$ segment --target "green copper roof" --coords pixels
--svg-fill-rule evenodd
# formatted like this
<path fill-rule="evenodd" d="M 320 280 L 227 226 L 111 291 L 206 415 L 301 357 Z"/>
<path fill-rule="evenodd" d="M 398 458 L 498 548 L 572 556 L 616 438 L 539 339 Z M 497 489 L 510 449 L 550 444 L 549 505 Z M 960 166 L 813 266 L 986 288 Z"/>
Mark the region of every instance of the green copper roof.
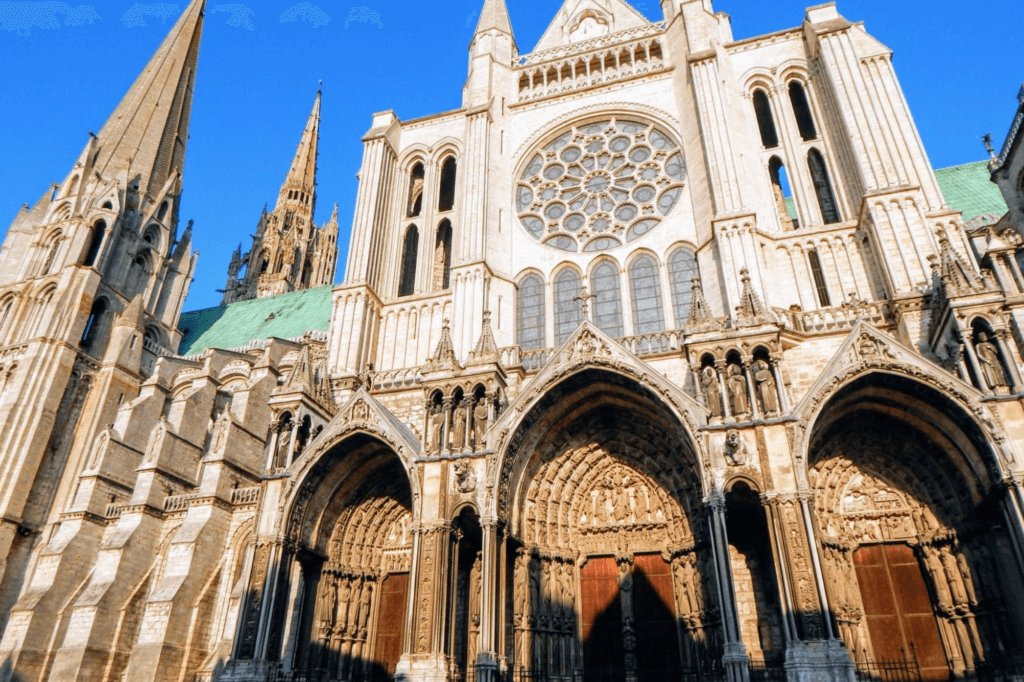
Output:
<path fill-rule="evenodd" d="M 193 355 L 207 348 L 231 349 L 240 347 L 255 339 L 299 337 L 309 330 L 327 331 L 331 315 L 332 285 L 310 289 L 183 313 L 178 326 L 185 332 L 179 351 L 180 355 Z"/>
<path fill-rule="evenodd" d="M 965 222 L 984 214 L 995 214 L 1002 217 L 1008 210 L 997 184 L 991 183 L 987 160 L 935 170 L 935 174 L 942 192 L 949 206 L 962 212 L 962 217 Z"/>

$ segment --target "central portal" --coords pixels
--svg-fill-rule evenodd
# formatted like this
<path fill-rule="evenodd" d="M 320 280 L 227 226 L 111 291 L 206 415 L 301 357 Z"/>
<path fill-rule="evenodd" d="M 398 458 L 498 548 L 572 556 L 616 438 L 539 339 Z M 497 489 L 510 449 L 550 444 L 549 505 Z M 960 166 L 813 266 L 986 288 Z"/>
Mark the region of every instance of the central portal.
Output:
<path fill-rule="evenodd" d="M 714 670 L 722 656 L 716 611 L 709 595 L 715 594 L 710 545 L 692 519 L 699 512 L 700 480 L 677 425 L 661 406 L 633 397 L 625 399 L 606 388 L 589 403 L 590 410 L 569 411 L 570 418 L 538 439 L 519 491 L 516 528 L 519 544 L 509 552 L 512 611 L 506 643 L 516 679 L 600 680 L 676 680 L 682 673 Z M 579 393 L 601 390 L 592 384 Z"/>

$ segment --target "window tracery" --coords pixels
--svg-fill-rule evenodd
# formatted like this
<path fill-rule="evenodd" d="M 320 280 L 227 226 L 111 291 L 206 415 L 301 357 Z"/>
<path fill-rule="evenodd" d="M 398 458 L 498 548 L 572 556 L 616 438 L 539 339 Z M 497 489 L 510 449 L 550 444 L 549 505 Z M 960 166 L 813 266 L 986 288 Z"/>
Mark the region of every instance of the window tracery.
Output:
<path fill-rule="evenodd" d="M 516 208 L 521 224 L 536 239 L 554 248 L 566 251 L 604 251 L 635 240 L 655 228 L 677 203 L 682 190 L 684 165 L 677 143 L 655 125 L 637 120 L 617 118 L 570 126 L 536 152 L 521 175 L 516 190 Z"/>

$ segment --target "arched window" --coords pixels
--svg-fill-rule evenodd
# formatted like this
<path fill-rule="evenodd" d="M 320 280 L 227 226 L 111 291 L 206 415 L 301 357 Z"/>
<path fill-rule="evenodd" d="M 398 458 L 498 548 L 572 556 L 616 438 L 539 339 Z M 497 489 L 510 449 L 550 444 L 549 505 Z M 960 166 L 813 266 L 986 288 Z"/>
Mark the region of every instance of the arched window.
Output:
<path fill-rule="evenodd" d="M 688 248 L 679 248 L 671 255 L 668 262 L 673 311 L 676 328 L 681 329 L 689 316 L 692 299 L 692 280 L 699 275 L 696 259 L 694 252 Z"/>
<path fill-rule="evenodd" d="M 61 235 L 58 233 L 52 237 L 51 242 L 48 247 L 46 258 L 40 273 L 41 277 L 56 271 L 56 257 L 61 241 Z"/>
<path fill-rule="evenodd" d="M 555 345 L 560 346 L 578 328 L 582 321 L 582 317 L 579 302 L 573 299 L 580 294 L 581 286 L 581 279 L 578 273 L 570 268 L 566 268 L 557 277 L 554 284 L 555 327 Z"/>
<path fill-rule="evenodd" d="M 530 274 L 521 281 L 518 286 L 517 311 L 517 336 L 518 344 L 522 350 L 532 350 L 544 348 L 545 342 L 545 287 L 543 279 L 539 275 Z"/>
<path fill-rule="evenodd" d="M 4 345 L 6 342 L 8 324 L 11 318 L 11 314 L 13 310 L 14 300 L 12 299 L 0 304 L 0 345 Z"/>
<path fill-rule="evenodd" d="M 797 81 L 792 81 L 789 85 L 789 95 L 791 103 L 801 136 L 804 141 L 810 141 L 817 138 L 817 133 L 816 128 L 807 97 L 805 89 L 801 83 Z"/>
<path fill-rule="evenodd" d="M 414 217 L 420 215 L 422 208 L 422 203 L 424 184 L 424 166 L 421 162 L 415 164 L 411 172 L 410 179 L 410 184 L 407 209 L 407 217 Z"/>
<path fill-rule="evenodd" d="M 308 286 L 310 283 L 312 272 L 312 266 L 311 262 L 307 259 L 304 264 L 302 274 L 301 281 L 304 286 Z"/>
<path fill-rule="evenodd" d="M 127 298 L 132 299 L 136 294 L 145 290 L 146 284 L 146 279 L 149 272 L 149 260 L 146 253 L 142 252 L 136 256 L 131 265 L 125 281 L 124 292 Z"/>
<path fill-rule="evenodd" d="M 452 156 L 450 156 L 443 162 L 440 182 L 438 208 L 441 212 L 450 210 L 454 207 L 456 183 L 456 159 Z"/>
<path fill-rule="evenodd" d="M 262 251 L 261 258 L 259 270 L 259 274 L 264 274 L 267 272 L 269 265 L 269 253 L 266 251 Z"/>
<path fill-rule="evenodd" d="M 452 245 L 452 228 L 450 220 L 444 219 L 438 227 L 435 245 L 433 271 L 433 290 L 437 291 L 449 288 L 450 284 L 451 251 Z"/>
<path fill-rule="evenodd" d="M 653 258 L 647 255 L 642 255 L 634 260 L 629 267 L 629 273 L 634 329 L 634 334 L 646 334 L 660 332 L 665 329 L 663 310 L 659 284 L 657 266 Z"/>
<path fill-rule="evenodd" d="M 621 292 L 618 268 L 609 261 L 602 261 L 593 271 L 591 275 L 591 286 L 594 297 L 594 323 L 612 338 L 619 338 L 624 336 L 622 314 Z"/>
<path fill-rule="evenodd" d="M 753 102 L 761 139 L 764 148 L 775 148 L 779 145 L 777 132 L 767 94 L 761 89 L 756 89 L 753 94 Z"/>
<path fill-rule="evenodd" d="M 104 238 L 106 227 L 105 221 L 99 219 L 92 229 L 89 244 L 83 264 L 89 268 L 94 265 L 98 256 Z"/>
<path fill-rule="evenodd" d="M 796 229 L 799 225 L 797 217 L 795 204 L 791 192 L 791 185 L 784 165 L 778 156 L 773 156 L 769 162 L 769 172 L 776 208 L 783 230 L 789 230 Z"/>
<path fill-rule="evenodd" d="M 831 224 L 841 222 L 841 218 L 831 185 L 827 168 L 821 153 L 816 149 L 811 149 L 808 156 L 809 167 L 822 215 L 823 220 L 825 224 Z"/>
<path fill-rule="evenodd" d="M 403 244 L 401 268 L 398 295 L 405 296 L 413 294 L 415 289 L 416 269 L 416 265 L 418 245 L 418 229 L 416 225 L 410 225 L 406 233 Z"/>
<path fill-rule="evenodd" d="M 93 304 L 86 322 L 80 344 L 83 349 L 91 348 L 98 339 L 101 332 L 108 306 L 106 298 L 99 298 Z"/>
<path fill-rule="evenodd" d="M 831 303 L 826 280 L 824 274 L 819 255 L 815 249 L 810 249 L 807 253 L 809 266 L 815 286 L 818 302 L 821 307 L 829 307 Z"/>
<path fill-rule="evenodd" d="M 282 271 L 284 263 L 283 260 L 284 252 L 280 251 L 277 256 L 275 265 L 274 270 L 275 273 L 279 273 Z"/>
<path fill-rule="evenodd" d="M 168 208 L 168 202 L 164 201 L 161 205 L 158 211 L 157 218 L 158 220 L 163 221 L 166 215 Z"/>
<path fill-rule="evenodd" d="M 155 225 L 150 225 L 146 230 L 142 239 L 159 251 L 161 241 L 159 228 Z"/>

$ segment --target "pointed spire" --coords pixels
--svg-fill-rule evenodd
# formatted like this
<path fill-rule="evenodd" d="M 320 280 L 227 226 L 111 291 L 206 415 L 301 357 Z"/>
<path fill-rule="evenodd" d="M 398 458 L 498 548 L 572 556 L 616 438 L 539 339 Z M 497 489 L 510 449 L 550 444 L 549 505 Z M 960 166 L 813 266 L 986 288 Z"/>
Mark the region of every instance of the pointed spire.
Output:
<path fill-rule="evenodd" d="M 451 337 L 449 319 L 444 319 L 442 326 L 441 336 L 434 354 L 428 362 L 426 366 L 427 371 L 458 370 L 461 369 L 455 354 L 453 342 Z"/>
<path fill-rule="evenodd" d="M 744 267 L 740 271 L 742 286 L 740 298 L 740 303 L 737 307 L 737 322 L 742 325 L 754 325 L 768 323 L 774 321 L 772 313 L 766 308 L 752 285 L 748 270 Z"/>
<path fill-rule="evenodd" d="M 147 65 L 98 134 L 99 155 L 94 167 L 103 177 L 110 178 L 130 168 L 129 183 L 134 184 L 134 175 L 140 176 L 139 191 L 158 191 L 175 168 L 183 169 L 201 34 L 206 0 L 192 0 Z"/>
<path fill-rule="evenodd" d="M 688 317 L 684 324 L 687 333 L 693 333 L 712 330 L 717 330 L 721 328 L 719 321 L 713 315 L 703 293 L 701 282 L 698 277 L 694 277 L 691 286 L 691 305 Z"/>
<path fill-rule="evenodd" d="M 486 309 L 483 313 L 482 327 L 481 334 L 474 350 L 470 355 L 471 359 L 470 365 L 498 360 L 498 351 L 491 326 L 491 312 Z"/>
<path fill-rule="evenodd" d="M 506 5 L 504 0 L 485 0 L 483 5 L 475 32 L 477 34 L 491 30 L 498 30 L 513 36 L 512 29 Z"/>
<path fill-rule="evenodd" d="M 298 190 L 309 197 L 309 205 L 311 214 L 315 200 L 316 166 L 318 147 L 321 102 L 322 92 L 318 90 L 312 110 L 309 117 L 286 180 L 282 186 L 278 201 L 278 206 L 288 199 L 288 193 L 292 190 Z M 306 201 L 304 196 L 301 201 Z"/>

